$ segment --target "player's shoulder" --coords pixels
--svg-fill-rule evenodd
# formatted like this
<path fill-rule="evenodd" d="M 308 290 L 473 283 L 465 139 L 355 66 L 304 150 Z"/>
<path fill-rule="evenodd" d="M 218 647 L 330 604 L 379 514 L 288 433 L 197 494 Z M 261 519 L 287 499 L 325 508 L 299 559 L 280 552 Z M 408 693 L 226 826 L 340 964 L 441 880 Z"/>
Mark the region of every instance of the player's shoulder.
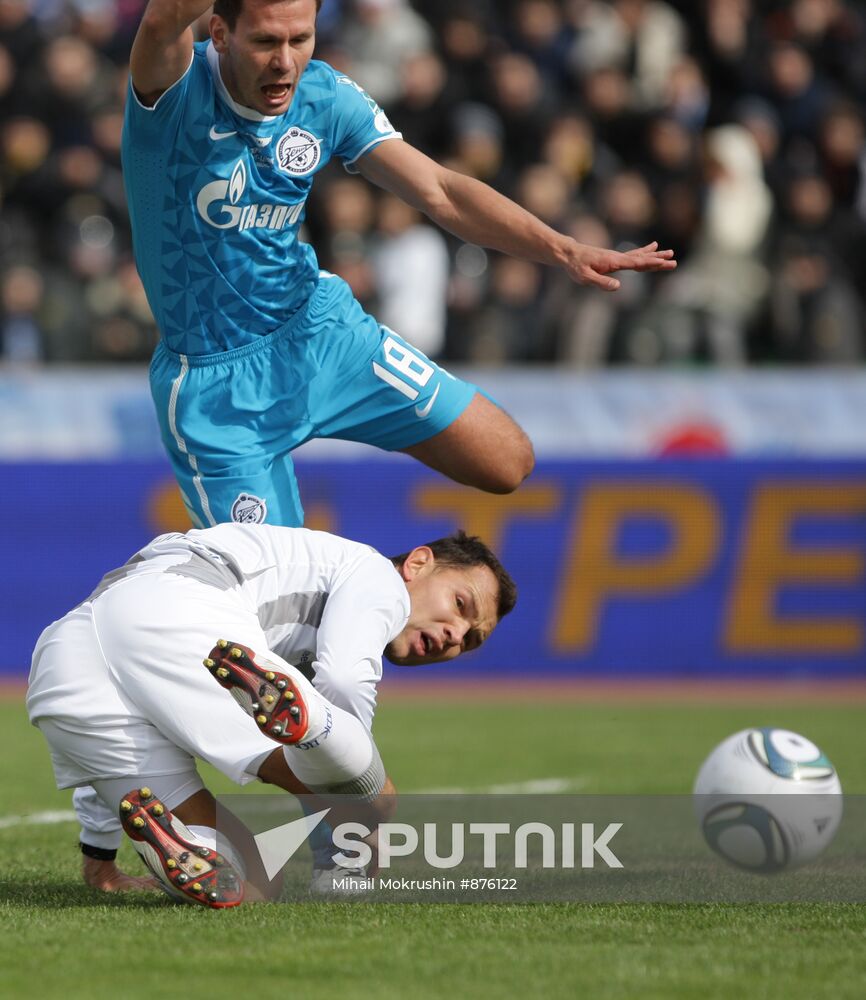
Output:
<path fill-rule="evenodd" d="M 311 91 L 319 90 L 333 99 L 341 100 L 355 98 L 359 95 L 369 102 L 370 98 L 359 84 L 340 70 L 321 60 L 311 60 L 304 74 L 304 86 Z"/>
<path fill-rule="evenodd" d="M 314 59 L 309 62 L 304 72 L 301 83 L 301 91 L 314 95 L 318 94 L 334 96 L 337 86 L 337 80 L 340 75 L 334 67 L 323 61 Z"/>
<path fill-rule="evenodd" d="M 193 46 L 192 56 L 188 68 L 181 78 L 181 80 L 186 81 L 191 79 L 196 80 L 206 80 L 211 78 L 211 69 L 209 65 L 207 51 L 209 42 L 196 42 Z"/>
<path fill-rule="evenodd" d="M 385 558 L 373 547 L 365 543 L 359 542 L 325 531 L 303 528 L 291 528 L 281 529 L 277 528 L 279 532 L 285 531 L 290 532 L 296 542 L 300 542 L 311 549 L 338 559 L 342 562 L 353 562 L 371 559 L 377 561 Z"/>
<path fill-rule="evenodd" d="M 242 522 L 233 521 L 225 522 L 203 529 L 192 529 L 186 533 L 189 539 L 213 539 L 217 538 L 255 540 L 260 543 L 273 545 L 287 551 L 305 552 L 319 559 L 338 564 L 352 561 L 372 555 L 384 559 L 370 546 L 329 532 L 296 526 L 286 526 L 264 522 L 263 518 L 267 516 L 264 502 L 254 509 L 250 508 L 251 514 Z"/>
<path fill-rule="evenodd" d="M 324 531 L 302 528 L 277 528 L 276 531 L 290 532 L 294 545 L 302 545 L 324 561 L 342 568 L 344 575 L 364 574 L 373 574 L 381 581 L 384 577 L 390 583 L 394 574 L 392 561 L 373 546 Z"/>
<path fill-rule="evenodd" d="M 188 115 L 188 108 L 199 108 L 213 90 L 213 81 L 207 54 L 207 42 L 194 44 L 192 57 L 188 66 L 179 78 L 162 92 L 153 103 L 145 104 L 140 100 L 133 75 L 129 75 L 125 117 L 124 144 L 140 135 L 149 144 L 155 137 L 159 140 L 165 140 L 172 132 L 167 130 L 167 123 L 171 121 L 179 122 Z"/>

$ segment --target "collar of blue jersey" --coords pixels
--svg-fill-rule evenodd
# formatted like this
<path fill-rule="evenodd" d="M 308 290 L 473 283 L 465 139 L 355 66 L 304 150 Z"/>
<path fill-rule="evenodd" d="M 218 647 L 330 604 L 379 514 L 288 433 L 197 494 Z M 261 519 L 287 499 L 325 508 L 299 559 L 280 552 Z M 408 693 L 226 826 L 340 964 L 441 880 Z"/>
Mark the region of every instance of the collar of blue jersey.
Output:
<path fill-rule="evenodd" d="M 278 116 L 267 116 L 237 103 L 230 95 L 221 76 L 219 55 L 214 48 L 213 43 L 209 41 L 206 51 L 207 60 L 219 95 L 232 111 L 239 116 L 248 120 L 259 122 L 268 122 L 275 121 Z"/>

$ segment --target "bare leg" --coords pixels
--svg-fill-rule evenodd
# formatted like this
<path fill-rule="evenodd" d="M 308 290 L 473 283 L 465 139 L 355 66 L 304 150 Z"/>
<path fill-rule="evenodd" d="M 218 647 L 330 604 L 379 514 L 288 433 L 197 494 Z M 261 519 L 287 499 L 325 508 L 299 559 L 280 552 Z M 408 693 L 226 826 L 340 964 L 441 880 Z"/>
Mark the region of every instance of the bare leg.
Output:
<path fill-rule="evenodd" d="M 277 898 L 282 887 L 281 876 L 271 881 L 264 870 L 258 850 L 251 834 L 244 824 L 224 808 L 219 809 L 219 829 L 242 855 L 246 869 L 247 883 L 245 896 L 248 901 Z M 375 799 L 369 802 L 357 800 L 351 796 L 315 796 L 322 799 L 322 805 L 330 809 L 329 822 L 336 825 L 349 821 L 364 823 L 373 831 L 369 837 L 363 838 L 373 850 L 373 858 L 377 858 L 376 826 L 392 816 L 396 806 L 396 789 L 388 777 L 383 788 Z M 272 784 L 296 795 L 314 797 L 312 792 L 295 776 L 287 763 L 282 747 L 277 747 L 260 766 L 258 774 L 262 781 Z M 201 789 L 171 811 L 185 824 L 217 828 L 217 803 L 208 789 Z M 375 870 L 375 859 L 371 870 Z"/>
<path fill-rule="evenodd" d="M 402 450 L 406 453 L 455 481 L 488 492 L 502 494 L 514 492 L 534 468 L 534 455 L 530 439 L 509 415 L 477 392 L 467 409 L 447 428 L 426 441 Z"/>
<path fill-rule="evenodd" d="M 219 812 L 220 831 L 241 854 L 246 870 L 247 887 L 245 897 L 248 902 L 276 898 L 281 888 L 281 879 L 270 881 L 266 874 L 252 836 L 246 826 L 223 807 Z M 195 825 L 217 829 L 217 813 L 216 800 L 207 789 L 202 789 L 183 802 L 172 811 L 186 826 Z"/>
<path fill-rule="evenodd" d="M 373 801 L 359 801 L 351 796 L 319 795 L 314 797 L 322 800 L 320 805 L 329 809 L 328 822 L 333 828 L 345 822 L 363 823 L 371 832 L 362 839 L 372 851 L 372 859 L 367 868 L 368 877 L 378 872 L 378 825 L 390 819 L 396 810 L 397 796 L 396 789 L 390 777 L 386 777 L 383 789 Z M 282 751 L 278 750 L 269 756 L 260 767 L 258 774 L 262 781 L 273 784 L 297 795 L 306 795 L 313 799 L 313 795 L 295 776 L 288 765 Z"/>
<path fill-rule="evenodd" d="M 321 795 L 325 804 L 331 808 L 331 816 L 328 822 L 338 823 L 349 819 L 374 825 L 391 817 L 396 807 L 396 789 L 388 776 L 380 794 L 370 802 L 362 802 L 350 796 Z M 258 771 L 258 776 L 266 783 L 273 784 L 296 795 L 312 796 L 314 794 L 300 782 L 288 766 L 282 749 L 277 749 L 265 759 Z M 340 798 L 345 798 L 345 805 L 339 802 Z"/>

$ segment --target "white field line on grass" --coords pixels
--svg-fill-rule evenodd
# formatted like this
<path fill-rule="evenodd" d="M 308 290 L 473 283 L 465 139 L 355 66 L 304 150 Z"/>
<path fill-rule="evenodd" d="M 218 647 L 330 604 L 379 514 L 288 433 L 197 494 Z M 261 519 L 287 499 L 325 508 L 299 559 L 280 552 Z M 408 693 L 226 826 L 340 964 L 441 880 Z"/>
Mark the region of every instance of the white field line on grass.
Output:
<path fill-rule="evenodd" d="M 586 779 L 580 778 L 546 778 L 513 783 L 492 784 L 478 788 L 458 787 L 450 787 L 430 788 L 406 792 L 405 794 L 425 795 L 496 794 L 557 794 L 581 790 L 586 784 Z"/>
<path fill-rule="evenodd" d="M 10 828 L 20 826 L 43 825 L 51 825 L 76 820 L 75 812 L 69 810 L 61 811 L 46 811 L 25 815 L 16 815 L 0 817 L 0 829 Z"/>
<path fill-rule="evenodd" d="M 403 793 L 412 795 L 507 794 L 556 794 L 577 791 L 586 785 L 586 780 L 581 778 L 548 778 L 530 780 L 522 782 L 493 784 L 477 788 L 459 787 L 445 787 L 420 789 Z M 42 826 L 76 821 L 76 816 L 73 810 L 41 811 L 27 815 L 16 815 L 0 817 L 0 829 L 5 829 L 23 826 Z M 282 811 L 283 807 L 281 799 L 274 802 L 274 808 Z"/>

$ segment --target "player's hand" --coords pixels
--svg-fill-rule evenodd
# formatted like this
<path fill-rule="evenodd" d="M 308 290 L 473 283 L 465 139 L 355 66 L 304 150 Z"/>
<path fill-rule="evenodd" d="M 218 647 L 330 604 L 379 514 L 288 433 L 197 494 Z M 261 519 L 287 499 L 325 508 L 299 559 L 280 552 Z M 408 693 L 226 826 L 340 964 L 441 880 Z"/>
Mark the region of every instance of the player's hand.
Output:
<path fill-rule="evenodd" d="M 130 876 L 118 868 L 114 861 L 106 861 L 84 856 L 82 868 L 83 881 L 89 886 L 105 892 L 145 891 L 150 892 L 161 892 L 157 880 L 152 876 Z"/>
<path fill-rule="evenodd" d="M 592 285 L 606 291 L 616 291 L 620 286 L 620 280 L 610 276 L 613 272 L 623 270 L 646 271 L 667 271 L 675 269 L 677 265 L 673 250 L 659 250 L 657 241 L 644 246 L 624 252 L 613 251 L 577 243 L 572 244 L 564 265 L 565 269 L 574 280 L 580 284 Z"/>

